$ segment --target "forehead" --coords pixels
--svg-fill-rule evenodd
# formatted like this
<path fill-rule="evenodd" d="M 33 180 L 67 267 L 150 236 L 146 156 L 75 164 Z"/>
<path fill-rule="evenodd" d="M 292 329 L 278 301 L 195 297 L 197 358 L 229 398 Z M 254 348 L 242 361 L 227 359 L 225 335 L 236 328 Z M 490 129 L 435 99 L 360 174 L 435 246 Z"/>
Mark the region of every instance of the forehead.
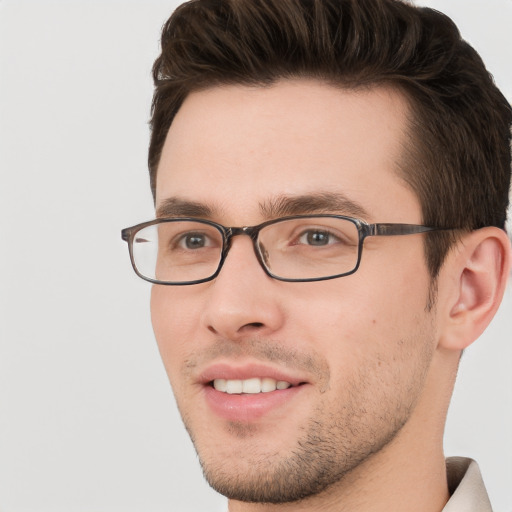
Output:
<path fill-rule="evenodd" d="M 360 205 L 371 214 L 380 215 L 378 203 L 407 198 L 406 203 L 417 207 L 415 196 L 398 177 L 396 170 L 406 138 L 407 103 L 401 94 L 388 88 L 374 88 L 355 91 L 337 88 L 316 81 L 297 80 L 281 82 L 265 87 L 230 86 L 218 87 L 190 94 L 176 116 L 167 136 L 157 174 L 157 206 L 171 197 L 206 204 L 212 212 L 250 216 L 255 220 L 257 207 L 283 196 L 299 196 L 318 193 L 337 193 Z"/>

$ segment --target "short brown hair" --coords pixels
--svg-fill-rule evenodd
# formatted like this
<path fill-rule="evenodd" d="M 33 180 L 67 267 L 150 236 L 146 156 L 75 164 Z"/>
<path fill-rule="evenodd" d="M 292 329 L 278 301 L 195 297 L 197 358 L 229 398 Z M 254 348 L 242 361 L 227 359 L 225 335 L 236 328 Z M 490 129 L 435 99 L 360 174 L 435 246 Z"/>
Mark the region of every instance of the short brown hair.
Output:
<path fill-rule="evenodd" d="M 432 9 L 416 7 L 399 0 L 192 0 L 179 7 L 163 27 L 161 54 L 155 62 L 153 70 L 155 89 L 152 107 L 152 133 L 149 151 L 149 166 L 152 192 L 155 196 L 157 169 L 166 135 L 176 113 L 190 92 L 224 84 L 267 85 L 286 78 L 315 78 L 338 87 L 355 88 L 389 84 L 403 91 L 410 104 L 410 135 L 399 170 L 401 176 L 417 194 L 422 208 L 423 222 L 432 226 L 470 230 L 486 226 L 505 227 L 511 172 L 511 135 L 512 109 L 493 81 L 476 51 L 462 39 L 457 28 L 450 18 Z M 426 259 L 431 276 L 436 277 L 452 240 L 446 233 L 438 232 L 427 236 Z"/>

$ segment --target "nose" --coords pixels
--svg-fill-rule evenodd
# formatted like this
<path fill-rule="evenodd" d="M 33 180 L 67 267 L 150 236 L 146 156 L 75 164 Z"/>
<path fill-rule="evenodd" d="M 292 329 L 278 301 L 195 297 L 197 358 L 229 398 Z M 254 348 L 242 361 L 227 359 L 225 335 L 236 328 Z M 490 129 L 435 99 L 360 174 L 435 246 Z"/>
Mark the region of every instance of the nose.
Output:
<path fill-rule="evenodd" d="M 281 328 L 284 319 L 283 306 L 279 300 L 278 288 L 285 284 L 271 278 L 265 273 L 257 259 L 250 237 L 246 236 L 237 236 L 232 239 L 232 244 L 219 275 L 208 286 L 208 300 L 202 316 L 202 323 L 211 332 L 221 337 L 235 341 L 252 336 L 268 336 Z"/>

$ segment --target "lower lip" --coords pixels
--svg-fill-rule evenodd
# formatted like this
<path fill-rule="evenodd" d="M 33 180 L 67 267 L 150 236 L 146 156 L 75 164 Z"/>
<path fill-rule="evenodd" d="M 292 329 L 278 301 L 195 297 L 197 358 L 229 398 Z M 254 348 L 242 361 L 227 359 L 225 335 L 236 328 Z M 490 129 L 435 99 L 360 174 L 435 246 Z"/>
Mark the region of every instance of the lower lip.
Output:
<path fill-rule="evenodd" d="M 305 385 L 295 386 L 282 390 L 277 390 L 272 392 L 252 394 L 230 394 L 218 391 L 209 385 L 204 387 L 206 400 L 209 406 L 217 415 L 226 420 L 236 422 L 251 422 L 259 419 L 266 415 L 278 411 L 283 415 L 282 407 L 299 393 Z"/>

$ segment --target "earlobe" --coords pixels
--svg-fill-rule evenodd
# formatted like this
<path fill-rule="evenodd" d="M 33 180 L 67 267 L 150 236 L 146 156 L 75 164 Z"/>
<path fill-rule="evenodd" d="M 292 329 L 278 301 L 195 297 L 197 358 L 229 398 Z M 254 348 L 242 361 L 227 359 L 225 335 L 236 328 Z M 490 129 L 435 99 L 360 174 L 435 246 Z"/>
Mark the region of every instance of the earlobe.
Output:
<path fill-rule="evenodd" d="M 479 337 L 491 321 L 501 302 L 510 270 L 511 250 L 510 242 L 505 232 L 499 228 L 489 227 L 477 230 L 466 235 L 458 242 L 456 251 L 451 254 L 439 277 L 448 283 L 449 288 L 443 314 L 445 315 L 439 346 L 452 350 L 463 350 Z"/>

